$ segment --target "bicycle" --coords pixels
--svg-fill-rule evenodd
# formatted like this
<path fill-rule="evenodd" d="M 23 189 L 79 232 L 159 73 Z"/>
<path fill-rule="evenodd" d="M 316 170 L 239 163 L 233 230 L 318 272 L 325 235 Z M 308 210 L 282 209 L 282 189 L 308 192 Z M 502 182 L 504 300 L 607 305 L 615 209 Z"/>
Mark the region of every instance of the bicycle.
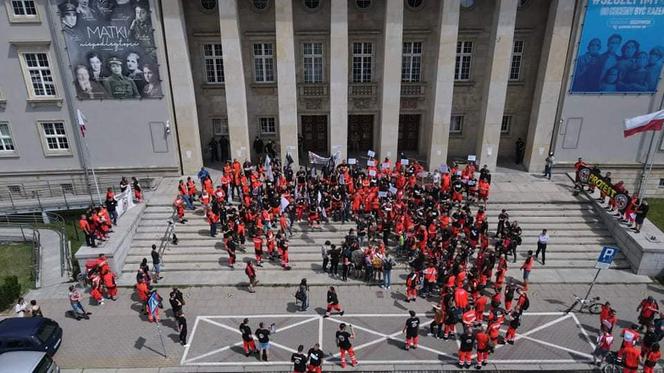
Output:
<path fill-rule="evenodd" d="M 579 313 L 583 313 L 585 308 L 590 314 L 600 314 L 602 305 L 599 301 L 601 297 L 593 297 L 588 299 L 579 297 L 575 295 L 572 295 L 575 299 L 574 303 L 565 311 L 566 314 L 570 313 L 578 304 L 580 304 Z"/>
<path fill-rule="evenodd" d="M 607 354 L 607 355 L 600 369 L 604 373 L 617 373 L 622 372 L 622 364 L 617 360 L 617 356 L 616 352 L 612 351 Z"/>

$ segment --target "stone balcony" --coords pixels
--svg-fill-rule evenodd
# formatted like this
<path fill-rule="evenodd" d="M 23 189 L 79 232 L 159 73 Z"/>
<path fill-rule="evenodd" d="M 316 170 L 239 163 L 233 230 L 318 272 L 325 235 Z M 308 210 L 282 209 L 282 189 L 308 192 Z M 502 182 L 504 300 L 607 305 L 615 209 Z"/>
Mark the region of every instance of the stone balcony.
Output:
<path fill-rule="evenodd" d="M 324 97 L 328 96 L 328 85 L 320 83 L 318 84 L 299 84 L 298 88 L 299 90 L 299 95 L 302 97 Z"/>
<path fill-rule="evenodd" d="M 422 82 L 401 82 L 401 97 L 412 97 L 419 98 L 425 96 L 425 92 L 426 84 Z"/>
<path fill-rule="evenodd" d="M 377 85 L 374 83 L 349 83 L 349 97 L 375 97 L 377 92 Z"/>

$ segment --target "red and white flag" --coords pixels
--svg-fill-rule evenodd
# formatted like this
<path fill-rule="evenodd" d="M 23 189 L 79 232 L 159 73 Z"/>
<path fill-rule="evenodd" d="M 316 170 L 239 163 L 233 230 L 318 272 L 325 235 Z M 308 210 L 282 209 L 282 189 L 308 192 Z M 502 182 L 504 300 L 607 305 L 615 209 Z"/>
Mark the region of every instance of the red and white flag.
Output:
<path fill-rule="evenodd" d="M 87 119 L 84 114 L 79 110 L 81 109 L 77 109 L 77 120 L 81 134 L 84 138 L 85 136 Z"/>
<path fill-rule="evenodd" d="M 642 132 L 649 131 L 657 131 L 662 130 L 664 123 L 664 110 L 655 112 L 632 118 L 625 119 L 624 137 L 628 137 L 635 134 Z"/>

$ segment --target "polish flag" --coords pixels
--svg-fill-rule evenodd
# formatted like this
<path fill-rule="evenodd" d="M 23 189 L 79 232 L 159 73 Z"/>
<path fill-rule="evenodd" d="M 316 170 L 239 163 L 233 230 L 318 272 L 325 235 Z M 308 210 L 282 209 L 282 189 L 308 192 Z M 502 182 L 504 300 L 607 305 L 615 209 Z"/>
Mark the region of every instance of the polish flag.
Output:
<path fill-rule="evenodd" d="M 87 119 L 80 109 L 77 109 L 77 120 L 82 137 L 85 137 Z"/>
<path fill-rule="evenodd" d="M 624 137 L 628 137 L 635 134 L 642 132 L 649 131 L 657 131 L 662 130 L 664 123 L 664 110 L 655 112 L 632 118 L 625 119 Z"/>

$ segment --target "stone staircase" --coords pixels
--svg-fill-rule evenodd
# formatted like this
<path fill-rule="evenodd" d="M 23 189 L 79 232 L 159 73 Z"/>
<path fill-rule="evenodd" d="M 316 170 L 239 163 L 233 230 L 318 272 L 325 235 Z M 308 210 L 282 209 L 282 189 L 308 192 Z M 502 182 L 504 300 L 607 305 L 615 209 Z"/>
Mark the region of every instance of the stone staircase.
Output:
<path fill-rule="evenodd" d="M 536 263 L 530 278 L 532 283 L 591 283 L 596 271 L 594 266 L 601 247 L 616 245 L 610 233 L 599 221 L 590 203 L 581 201 L 567 201 L 555 203 L 515 202 L 489 202 L 488 211 L 490 230 L 495 230 L 500 209 L 507 209 L 512 221 L 517 220 L 523 231 L 523 243 L 518 250 L 517 264 L 510 264 L 508 275 L 521 279 L 519 268 L 529 249 L 535 251 L 538 234 L 546 227 L 551 238 L 547 250 L 547 264 Z M 202 209 L 187 211 L 186 216 L 189 220 L 185 225 L 177 224 L 175 231 L 179 240 L 178 246 L 169 245 L 164 255 L 160 285 L 176 286 L 210 285 L 223 285 L 234 286 L 247 281 L 242 262 L 254 257 L 253 245 L 247 241 L 245 252 L 239 250 L 235 271 L 227 266 L 227 257 L 220 234 L 215 238 L 209 237 L 209 227 L 202 214 Z M 323 224 L 321 229 L 309 229 L 305 223 L 295 223 L 289 243 L 291 271 L 284 271 L 277 262 L 264 261 L 264 267 L 258 269 L 258 279 L 264 285 L 297 285 L 302 278 L 307 278 L 310 285 L 330 285 L 357 284 L 361 281 L 350 278 L 346 283 L 321 271 L 320 246 L 327 240 L 338 244 L 354 224 Z M 136 269 L 144 256 L 150 262 L 151 245 L 160 241 L 172 211 L 171 205 L 162 203 L 148 204 L 134 238 L 119 280 L 121 286 L 134 286 Z M 610 270 L 602 271 L 597 281 L 601 283 L 633 283 L 650 282 L 649 278 L 632 274 L 625 258 L 620 253 Z M 400 264 L 392 271 L 392 283 L 403 284 L 408 270 L 406 264 Z"/>

